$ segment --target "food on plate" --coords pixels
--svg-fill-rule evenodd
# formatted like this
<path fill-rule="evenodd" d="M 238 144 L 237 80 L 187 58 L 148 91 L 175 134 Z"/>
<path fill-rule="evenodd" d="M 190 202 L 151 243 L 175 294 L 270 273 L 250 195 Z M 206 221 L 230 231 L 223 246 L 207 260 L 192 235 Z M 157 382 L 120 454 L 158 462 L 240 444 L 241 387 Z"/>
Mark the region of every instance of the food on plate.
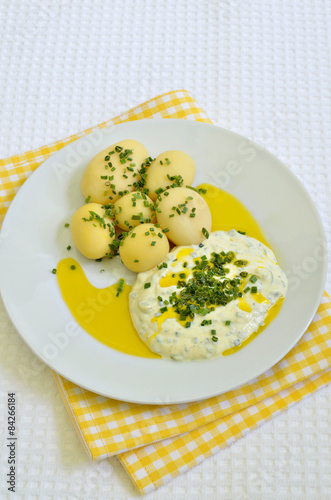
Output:
<path fill-rule="evenodd" d="M 92 202 L 96 202 L 102 204 L 114 203 L 121 195 L 134 190 L 134 184 L 139 180 L 140 176 L 138 171 L 148 156 L 147 150 L 140 142 L 133 140 L 122 140 L 98 153 L 91 161 L 84 172 L 81 182 L 81 189 L 83 196 Z"/>
<path fill-rule="evenodd" d="M 153 268 L 161 262 L 167 255 L 169 251 L 169 242 L 166 236 L 160 228 L 159 225 L 147 224 L 143 224 L 138 226 L 127 233 L 125 238 L 121 242 L 119 249 L 120 256 L 124 265 L 132 271 L 139 273 Z"/>
<path fill-rule="evenodd" d="M 59 263 L 57 275 L 62 295 L 79 324 L 97 339 L 110 346 L 129 354 L 178 360 L 197 360 L 231 354 L 241 348 L 262 330 L 278 313 L 287 289 L 287 279 L 269 248 L 257 223 L 242 203 L 229 193 L 207 184 L 195 188 L 191 186 L 194 179 L 195 165 L 191 157 L 180 151 L 167 151 L 152 159 L 142 144 L 134 140 L 125 140 L 117 143 L 98 154 L 86 168 L 81 183 L 81 189 L 87 203 L 75 212 L 71 220 L 71 231 L 74 244 L 85 257 L 99 261 L 104 257 L 111 259 L 119 254 L 113 267 L 116 275 L 119 269 L 124 273 L 117 283 L 100 290 L 89 285 L 80 264 L 72 259 L 64 259 Z M 125 327 L 126 334 L 119 343 L 113 334 L 107 332 L 110 317 L 112 326 L 118 331 Z M 132 288 L 125 283 L 124 274 L 130 271 L 138 274 Z M 84 294 L 88 294 L 91 307 L 85 308 Z M 129 315 L 124 322 L 120 317 L 124 314 Z M 170 243 L 177 246 L 170 251 Z"/>
<path fill-rule="evenodd" d="M 287 279 L 285 273 L 280 268 L 272 251 L 262 243 L 250 237 L 232 230 L 228 232 L 218 231 L 213 233 L 199 245 L 175 248 L 157 268 L 139 274 L 130 294 L 130 311 L 134 326 L 142 339 L 152 351 L 166 358 L 177 360 L 190 360 L 216 357 L 234 346 L 238 346 L 264 323 L 271 308 L 287 293 Z"/>
<path fill-rule="evenodd" d="M 155 218 L 155 214 L 153 202 L 147 195 L 139 191 L 134 191 L 127 194 L 118 199 L 114 204 L 115 215 L 114 216 L 116 225 L 120 228 L 127 231 L 137 226 L 142 223 L 148 223 L 153 222 Z"/>
<path fill-rule="evenodd" d="M 171 150 L 160 154 L 152 162 L 147 171 L 146 182 L 146 187 L 148 190 L 150 198 L 156 200 L 157 196 L 164 190 L 174 186 L 184 186 L 191 185 L 194 179 L 195 171 L 195 164 L 192 158 L 184 152 L 175 150 Z"/>
<path fill-rule="evenodd" d="M 211 213 L 207 203 L 197 191 L 184 187 L 174 187 L 160 194 L 156 203 L 156 212 L 157 220 L 163 230 L 168 230 L 167 235 L 172 242 L 177 245 L 184 245 L 197 244 L 204 240 L 206 236 L 211 230 L 212 222 Z"/>
<path fill-rule="evenodd" d="M 80 252 L 86 257 L 90 259 L 98 259 L 104 257 L 109 250 L 109 245 L 113 242 L 115 235 L 114 223 L 105 213 L 105 209 L 101 204 L 95 203 L 89 203 L 80 207 L 72 216 L 70 225 L 72 238 L 75 245 Z"/>

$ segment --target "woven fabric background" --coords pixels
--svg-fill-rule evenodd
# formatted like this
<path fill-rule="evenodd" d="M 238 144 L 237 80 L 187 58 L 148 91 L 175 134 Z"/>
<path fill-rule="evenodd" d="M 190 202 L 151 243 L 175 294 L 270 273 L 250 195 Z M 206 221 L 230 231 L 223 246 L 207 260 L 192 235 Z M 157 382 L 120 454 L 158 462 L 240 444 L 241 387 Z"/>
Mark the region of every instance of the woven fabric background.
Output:
<path fill-rule="evenodd" d="M 331 177 L 329 162 L 331 138 L 330 63 L 330 37 L 331 5 L 328 0 L 184 0 L 50 1 L 2 0 L 0 4 L 0 25 L 2 36 L 0 51 L 0 157 L 5 157 L 47 144 L 101 122 L 153 96 L 175 88 L 186 88 L 192 92 L 213 122 L 249 137 L 267 148 L 285 162 L 302 181 L 314 200 L 322 217 L 330 245 L 331 214 L 329 208 Z M 0 436 L 5 427 L 6 391 L 16 390 L 18 397 L 19 443 L 18 498 L 87 498 L 137 499 L 137 494 L 116 458 L 100 463 L 90 463 L 75 433 L 49 370 L 41 364 L 20 339 L 1 307 L 0 314 L 0 395 Z M 331 464 L 330 428 L 331 390 L 329 386 L 321 390 L 166 486 L 149 495 L 149 499 L 216 498 L 232 499 L 267 498 L 331 498 L 330 468 Z M 0 437 L 0 496 L 5 499 L 7 464 L 5 444 Z M 325 288 L 331 293 L 330 274 Z"/>

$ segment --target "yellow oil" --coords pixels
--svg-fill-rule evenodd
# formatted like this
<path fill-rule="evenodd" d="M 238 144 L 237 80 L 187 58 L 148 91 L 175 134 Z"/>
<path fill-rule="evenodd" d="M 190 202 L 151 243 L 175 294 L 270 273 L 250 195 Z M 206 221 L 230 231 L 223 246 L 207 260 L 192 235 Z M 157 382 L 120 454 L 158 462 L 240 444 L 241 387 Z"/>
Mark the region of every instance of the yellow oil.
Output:
<path fill-rule="evenodd" d="M 118 283 L 105 288 L 99 289 L 90 284 L 78 262 L 71 258 L 67 258 L 60 261 L 57 267 L 57 278 L 62 296 L 71 313 L 79 325 L 92 336 L 99 341 L 112 348 L 125 353 L 141 357 L 156 358 L 160 357 L 152 352 L 142 341 L 135 330 L 130 317 L 128 297 L 132 287 L 125 283 L 122 292 L 117 296 Z M 70 266 L 76 266 L 73 271 Z"/>
<path fill-rule="evenodd" d="M 212 216 L 212 231 L 217 231 L 219 230 L 228 231 L 232 229 L 238 230 L 244 232 L 249 236 L 254 238 L 269 246 L 257 222 L 243 204 L 234 196 L 229 193 L 209 184 L 202 184 L 197 187 L 202 188 L 207 190 L 206 194 L 202 194 L 210 209 Z"/>

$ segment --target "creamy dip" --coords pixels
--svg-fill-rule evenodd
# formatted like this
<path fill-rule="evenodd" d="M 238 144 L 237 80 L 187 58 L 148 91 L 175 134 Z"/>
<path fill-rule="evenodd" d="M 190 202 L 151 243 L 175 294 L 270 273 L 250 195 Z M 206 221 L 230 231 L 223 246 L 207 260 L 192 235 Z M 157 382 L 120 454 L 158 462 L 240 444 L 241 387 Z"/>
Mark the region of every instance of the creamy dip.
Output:
<path fill-rule="evenodd" d="M 268 311 L 278 300 L 286 295 L 287 287 L 287 278 L 277 262 L 274 254 L 269 248 L 255 239 L 232 230 L 228 232 L 220 231 L 212 233 L 201 244 L 184 247 L 177 247 L 168 255 L 160 266 L 139 274 L 129 296 L 130 313 L 133 323 L 141 338 L 151 350 L 165 358 L 177 360 L 188 360 L 210 358 L 219 356 L 227 349 L 238 346 L 261 326 L 263 325 Z"/>

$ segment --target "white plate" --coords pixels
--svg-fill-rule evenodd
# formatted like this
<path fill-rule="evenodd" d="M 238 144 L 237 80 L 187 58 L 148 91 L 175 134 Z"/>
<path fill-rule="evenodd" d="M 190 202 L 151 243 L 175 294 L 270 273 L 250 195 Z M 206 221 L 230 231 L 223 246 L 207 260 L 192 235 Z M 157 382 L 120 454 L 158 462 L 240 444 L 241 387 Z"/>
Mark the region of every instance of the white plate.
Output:
<path fill-rule="evenodd" d="M 265 371 L 281 359 L 299 339 L 309 324 L 318 307 L 323 291 L 326 273 L 326 246 L 323 228 L 318 214 L 308 194 L 292 173 L 275 157 L 243 137 L 215 126 L 186 120 L 156 120 L 152 119 L 125 123 L 82 137 L 59 151 L 41 165 L 24 184 L 12 203 L 2 226 L 0 256 L 0 281 L 4 303 L 13 322 L 21 336 L 38 357 L 64 377 L 90 390 L 110 397 L 134 402 L 158 404 L 186 402 L 213 396 L 242 385 Z M 178 362 L 134 357 L 113 350 L 100 343 L 76 325 L 60 294 L 56 278 L 51 272 L 61 258 L 69 255 L 65 248 L 71 243 L 70 230 L 63 227 L 71 215 L 84 201 L 79 188 L 81 176 L 87 164 L 97 153 L 113 143 L 128 138 L 136 139 L 144 144 L 152 157 L 171 149 L 183 150 L 194 158 L 197 168 L 195 183 L 209 182 L 229 191 L 242 201 L 259 222 L 283 269 L 287 271 L 289 279 L 289 291 L 279 315 L 255 340 L 233 355 L 222 358 L 197 362 Z M 103 287 L 115 282 L 121 274 L 118 264 L 114 275 L 114 261 L 98 263 L 88 261 L 72 249 L 70 256 L 78 259 L 94 286 Z M 99 269 L 106 265 L 108 270 L 100 275 Z"/>

